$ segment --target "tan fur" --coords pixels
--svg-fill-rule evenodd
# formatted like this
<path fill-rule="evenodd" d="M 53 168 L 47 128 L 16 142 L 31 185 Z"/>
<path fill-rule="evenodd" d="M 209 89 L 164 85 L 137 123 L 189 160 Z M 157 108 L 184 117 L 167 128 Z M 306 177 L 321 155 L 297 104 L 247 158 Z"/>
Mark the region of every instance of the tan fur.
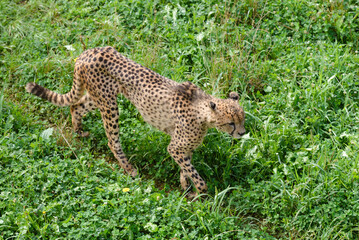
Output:
<path fill-rule="evenodd" d="M 49 101 L 58 106 L 71 106 L 72 121 L 74 130 L 82 136 L 89 135 L 82 132 L 81 121 L 84 114 L 97 108 L 100 110 L 108 140 L 108 145 L 121 166 L 132 176 L 136 176 L 137 171 L 128 161 L 122 150 L 119 139 L 117 95 L 122 94 L 135 105 L 145 121 L 171 136 L 171 141 L 168 147 L 168 151 L 181 168 L 180 175 L 180 181 L 184 190 L 188 189 L 190 185 L 189 179 L 193 182 L 198 192 L 203 193 L 207 191 L 207 186 L 191 163 L 192 153 L 201 143 L 208 129 L 214 127 L 237 138 L 245 133 L 244 124 L 244 111 L 238 104 L 238 94 L 234 92 L 230 93 L 228 99 L 219 99 L 205 93 L 195 85 L 189 82 L 177 83 L 154 72 L 122 56 L 112 46 L 87 50 L 80 55 L 75 65 L 73 85 L 71 91 L 66 94 L 57 94 L 35 83 L 29 83 L 25 86 L 27 91 Z"/>

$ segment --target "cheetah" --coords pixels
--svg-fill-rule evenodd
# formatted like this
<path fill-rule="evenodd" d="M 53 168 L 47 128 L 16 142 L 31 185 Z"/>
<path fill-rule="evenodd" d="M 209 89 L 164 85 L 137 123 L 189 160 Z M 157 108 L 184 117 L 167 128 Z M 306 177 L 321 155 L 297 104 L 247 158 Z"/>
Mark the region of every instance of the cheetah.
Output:
<path fill-rule="evenodd" d="M 245 132 L 244 124 L 245 120 L 245 114 L 243 108 L 238 105 L 239 94 L 231 92 L 227 99 L 219 99 L 207 94 L 197 86 L 190 82 L 179 83 L 165 77 L 123 56 L 112 47 L 101 47 L 84 51 L 76 60 L 71 91 L 65 94 L 58 94 L 33 82 L 26 84 L 26 91 L 60 106 L 70 106 L 74 131 L 83 137 L 88 136 L 88 132 L 84 132 L 82 128 L 82 117 L 87 113 L 95 109 L 99 109 L 102 117 L 109 147 L 122 168 L 134 178 L 137 174 L 137 170 L 130 164 L 123 151 L 119 139 L 119 112 L 117 102 L 117 94 L 123 94 L 138 110 L 145 121 L 166 134 L 170 135 L 171 139 L 167 149 L 170 155 L 180 167 L 180 184 L 185 191 L 189 189 L 191 180 L 197 191 L 189 191 L 194 196 L 207 192 L 207 185 L 194 167 L 191 162 L 193 152 L 202 142 L 209 128 L 214 128 L 227 133 L 236 138 L 240 138 Z"/>

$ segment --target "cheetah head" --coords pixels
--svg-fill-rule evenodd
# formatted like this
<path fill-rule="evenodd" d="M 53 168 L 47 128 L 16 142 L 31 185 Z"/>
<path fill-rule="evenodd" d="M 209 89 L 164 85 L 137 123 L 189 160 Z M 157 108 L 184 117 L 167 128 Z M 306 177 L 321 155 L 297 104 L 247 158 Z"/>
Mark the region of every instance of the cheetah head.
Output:
<path fill-rule="evenodd" d="M 211 109 L 211 122 L 214 127 L 221 131 L 229 134 L 233 137 L 238 139 L 245 134 L 244 121 L 245 123 L 245 114 L 243 108 L 239 106 L 238 102 L 239 96 L 236 92 L 230 92 L 228 99 L 220 99 L 215 102 L 211 101 L 209 104 Z"/>

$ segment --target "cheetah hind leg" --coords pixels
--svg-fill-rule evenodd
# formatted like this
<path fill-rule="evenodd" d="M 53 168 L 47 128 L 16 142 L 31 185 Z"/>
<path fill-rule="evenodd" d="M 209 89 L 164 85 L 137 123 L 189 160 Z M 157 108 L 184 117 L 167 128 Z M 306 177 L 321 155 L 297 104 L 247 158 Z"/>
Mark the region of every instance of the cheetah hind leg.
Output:
<path fill-rule="evenodd" d="M 117 95 L 112 98 L 106 99 L 101 102 L 105 104 L 100 107 L 99 106 L 100 110 L 105 130 L 108 140 L 108 145 L 115 157 L 118 161 L 120 166 L 130 175 L 134 178 L 137 174 L 137 169 L 133 167 L 131 163 L 129 162 L 122 149 L 119 140 L 119 128 L 118 124 L 119 114 L 118 108 L 116 100 Z"/>
<path fill-rule="evenodd" d="M 97 108 L 95 104 L 91 98 L 88 94 L 86 94 L 75 104 L 71 106 L 72 124 L 75 132 L 81 137 L 87 137 L 89 136 L 89 132 L 83 132 L 82 125 L 82 117 L 87 113 Z"/>

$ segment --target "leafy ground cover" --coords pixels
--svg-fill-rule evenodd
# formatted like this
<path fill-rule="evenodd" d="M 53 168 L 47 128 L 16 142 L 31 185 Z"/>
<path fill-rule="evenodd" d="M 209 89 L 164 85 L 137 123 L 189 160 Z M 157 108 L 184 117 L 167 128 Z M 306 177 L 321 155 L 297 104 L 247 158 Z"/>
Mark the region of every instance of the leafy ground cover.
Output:
<path fill-rule="evenodd" d="M 311 1 L 307 0 L 271 1 L 250 0 L 240 1 L 139 1 L 110 1 L 96 0 L 86 1 L 2 0 L 0 7 L 0 239 L 7 239 L 95 239 L 359 239 L 359 92 L 359 8 L 356 1 Z M 109 149 L 98 111 L 87 115 L 84 124 L 92 135 L 86 139 L 78 139 L 71 133 L 71 120 L 68 108 L 58 108 L 24 92 L 26 82 L 33 81 L 62 93 L 67 92 L 71 87 L 74 60 L 84 49 L 110 45 L 128 57 L 176 81 L 191 81 L 202 87 L 208 93 L 223 97 L 230 91 L 238 91 L 241 95 L 240 101 L 247 114 L 246 126 L 248 133 L 242 140 L 235 140 L 215 130 L 210 131 L 203 144 L 195 153 L 193 163 L 209 185 L 208 197 L 191 203 L 180 193 L 178 168 L 166 152 L 169 137 L 145 124 L 136 109 L 124 97 L 119 97 L 121 139 L 124 150 L 142 175 L 135 179 L 126 176 L 117 166 Z"/>

